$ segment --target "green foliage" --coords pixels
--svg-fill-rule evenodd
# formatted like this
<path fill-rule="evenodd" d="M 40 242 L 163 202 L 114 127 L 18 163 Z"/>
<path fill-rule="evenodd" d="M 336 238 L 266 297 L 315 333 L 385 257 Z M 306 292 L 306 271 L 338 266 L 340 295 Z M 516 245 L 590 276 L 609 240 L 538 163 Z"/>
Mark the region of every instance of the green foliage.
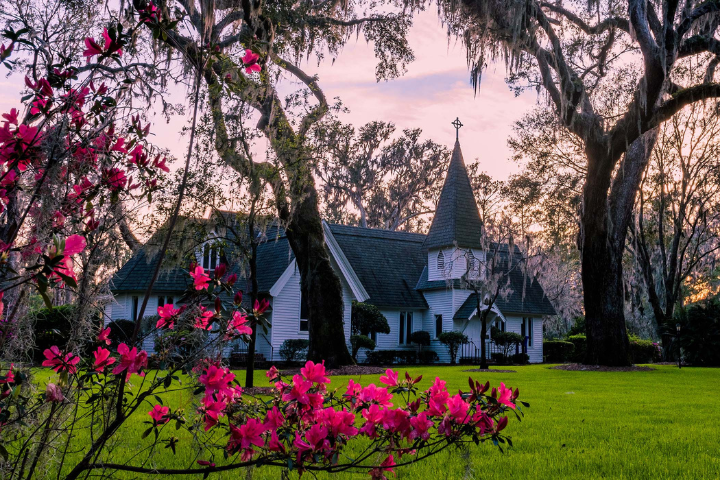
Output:
<path fill-rule="evenodd" d="M 517 349 L 524 341 L 524 337 L 518 333 L 510 332 L 504 332 L 494 327 L 491 330 L 491 335 L 494 343 L 502 349 L 502 354 L 504 358 L 499 361 L 504 363 L 510 361 L 510 352 Z"/>
<path fill-rule="evenodd" d="M 435 363 L 439 360 L 437 353 L 433 350 L 425 350 L 418 353 L 418 362 L 422 365 L 427 365 Z"/>
<path fill-rule="evenodd" d="M 567 333 L 567 336 L 580 335 L 586 335 L 586 329 L 585 316 L 580 315 L 580 316 L 575 317 L 574 324 Z"/>
<path fill-rule="evenodd" d="M 352 335 L 360 335 L 369 336 L 371 332 L 389 334 L 390 332 L 390 327 L 386 317 L 382 313 L 376 306 L 367 303 L 352 301 L 351 325 Z"/>
<path fill-rule="evenodd" d="M 456 362 L 457 354 L 460 346 L 468 342 L 468 337 L 461 332 L 453 331 L 447 331 L 449 332 L 444 332 L 437 338 L 440 342 L 447 346 L 451 359 L 451 363 L 453 366 Z"/>
<path fill-rule="evenodd" d="M 519 353 L 511 355 L 511 359 L 512 363 L 516 365 L 525 365 L 529 363 L 529 355 L 526 353 Z"/>
<path fill-rule="evenodd" d="M 33 350 L 33 357 L 35 361 L 44 360 L 43 351 L 56 344 L 61 349 L 65 348 L 70 337 L 72 329 L 72 321 L 77 308 L 73 305 L 69 305 L 56 306 L 51 309 L 43 308 L 36 310 L 30 313 L 30 319 L 33 324 L 35 333 L 35 346 Z M 92 319 L 93 324 L 100 325 L 101 319 L 98 315 Z M 92 345 L 88 345 L 84 354 L 88 353 Z"/>
<path fill-rule="evenodd" d="M 651 363 L 660 360 L 660 350 L 658 344 L 653 342 L 650 340 L 644 340 L 631 334 L 629 337 L 631 357 L 634 364 Z"/>
<path fill-rule="evenodd" d="M 546 362 L 553 363 L 562 363 L 566 362 L 571 358 L 575 348 L 575 346 L 572 342 L 559 340 L 547 340 L 543 342 L 543 351 Z"/>
<path fill-rule="evenodd" d="M 288 339 L 283 342 L 279 351 L 279 355 L 287 362 L 293 363 L 291 362 L 301 361 L 305 359 L 309 345 L 309 340 L 305 339 Z"/>
<path fill-rule="evenodd" d="M 411 342 L 423 346 L 430 346 L 430 334 L 426 331 L 416 331 L 411 334 L 410 338 Z"/>
<path fill-rule="evenodd" d="M 388 365 L 401 364 L 409 365 L 416 364 L 418 359 L 418 355 L 416 350 L 380 350 L 378 351 L 367 352 L 366 363 L 372 365 Z"/>
<path fill-rule="evenodd" d="M 708 301 L 691 305 L 678 311 L 675 319 L 681 326 L 679 344 L 682 350 L 683 360 L 695 366 L 720 366 L 720 303 L 716 298 Z M 674 338 L 676 334 L 675 325 L 671 325 L 666 328 L 666 332 Z M 677 342 L 675 339 L 670 347 L 673 354 L 677 355 Z"/>
<path fill-rule="evenodd" d="M 350 337 L 351 349 L 351 353 L 353 360 L 357 361 L 357 355 L 360 349 L 363 348 L 369 350 L 374 350 L 376 346 L 375 341 L 369 337 L 364 335 L 353 335 Z"/>
<path fill-rule="evenodd" d="M 111 341 L 111 348 L 115 351 L 120 343 L 125 343 L 129 345 L 133 335 L 135 327 L 135 322 L 124 319 L 121 319 L 110 322 L 107 326 L 111 329 L 109 337 Z"/>
<path fill-rule="evenodd" d="M 585 357 L 587 345 L 586 336 L 583 334 L 579 334 L 575 335 L 571 335 L 566 339 L 574 345 L 574 349 L 571 355 L 570 359 L 572 362 L 581 363 L 585 361 Z"/>

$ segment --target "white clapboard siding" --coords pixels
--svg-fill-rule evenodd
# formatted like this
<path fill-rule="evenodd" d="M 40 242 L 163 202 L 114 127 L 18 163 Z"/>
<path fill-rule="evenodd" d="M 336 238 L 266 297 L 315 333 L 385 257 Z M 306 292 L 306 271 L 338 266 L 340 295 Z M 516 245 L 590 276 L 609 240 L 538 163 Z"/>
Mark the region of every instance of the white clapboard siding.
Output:
<path fill-rule="evenodd" d="M 532 346 L 529 346 L 527 351 L 530 363 L 542 363 L 543 359 L 542 330 L 542 318 L 538 317 L 533 319 L 533 342 Z M 506 331 L 515 332 L 513 333 L 521 334 L 522 330 L 522 323 L 523 317 L 515 314 L 505 316 L 507 320 L 506 327 Z"/>

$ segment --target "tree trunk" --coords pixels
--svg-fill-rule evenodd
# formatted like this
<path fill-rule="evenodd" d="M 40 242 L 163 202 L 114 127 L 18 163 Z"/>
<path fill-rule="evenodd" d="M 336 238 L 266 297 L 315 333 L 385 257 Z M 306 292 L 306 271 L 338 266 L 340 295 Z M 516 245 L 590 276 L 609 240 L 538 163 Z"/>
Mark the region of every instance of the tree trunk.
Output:
<path fill-rule="evenodd" d="M 250 267 L 251 285 L 251 296 L 250 309 L 254 308 L 255 302 L 258 298 L 257 265 L 257 242 L 255 241 L 254 218 L 254 203 L 249 224 L 249 235 L 251 243 Z M 253 313 L 250 320 L 251 322 L 251 332 L 250 341 L 248 345 L 248 357 L 246 360 L 246 374 L 245 387 L 250 388 L 254 387 L 255 353 L 256 349 L 257 329 L 258 323 Z"/>
<path fill-rule="evenodd" d="M 587 142 L 588 169 L 583 194 L 583 210 L 579 242 L 581 251 L 582 278 L 586 319 L 587 346 L 586 363 L 611 366 L 626 366 L 631 364 L 630 351 L 624 315 L 624 293 L 622 259 L 628 227 L 631 219 L 636 195 L 656 137 L 656 131 L 652 131 L 639 138 L 630 145 L 613 179 L 612 174 L 615 167 L 611 154 L 603 143 Z"/>
<path fill-rule="evenodd" d="M 308 352 L 308 359 L 316 362 L 325 361 L 327 367 L 333 368 L 354 363 L 346 345 L 343 316 L 343 301 L 341 284 L 331 264 L 329 254 L 325 245 L 322 223 L 318 207 L 317 193 L 314 183 L 310 180 L 305 182 L 301 198 L 294 204 L 286 232 L 301 275 L 301 291 L 307 300 L 309 313 L 308 324 L 310 342 Z"/>

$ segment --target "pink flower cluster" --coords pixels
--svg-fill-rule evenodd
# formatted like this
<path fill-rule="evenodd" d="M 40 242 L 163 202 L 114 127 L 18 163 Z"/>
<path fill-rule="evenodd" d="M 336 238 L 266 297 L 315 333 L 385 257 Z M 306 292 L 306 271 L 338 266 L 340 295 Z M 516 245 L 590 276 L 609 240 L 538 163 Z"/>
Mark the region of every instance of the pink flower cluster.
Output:
<path fill-rule="evenodd" d="M 438 378 L 425 392 L 419 392 L 416 387 L 422 377 L 413 378 L 406 374 L 402 380 L 395 371 L 387 370 L 380 380 L 387 388 L 372 384 L 364 386 L 351 379 L 344 395 L 330 394 L 326 388 L 330 382 L 323 363 L 308 362 L 288 383 L 283 381 L 278 370 L 274 366 L 265 374 L 275 386 L 275 399 L 254 414 L 247 412 L 239 416 L 227 407 L 241 398 L 233 385 L 234 373 L 217 365 L 210 364 L 198 380 L 206 388 L 200 412 L 205 416 L 205 429 L 218 428 L 222 417 L 227 417 L 230 436 L 227 446 L 229 454 L 239 454 L 243 462 L 257 458 L 288 458 L 301 472 L 305 465 L 322 463 L 328 465 L 336 464 L 343 448 L 355 437 L 364 437 L 371 440 L 374 450 L 387 455 L 381 465 L 369 465 L 367 471 L 374 478 L 384 478 L 384 473 L 393 471 L 396 456 L 411 454 L 423 446 L 466 441 L 471 438 L 499 438 L 508 421 L 504 412 L 517 409 L 515 402 L 519 394 L 501 383 L 499 388 L 490 389 L 489 382 L 484 385 L 470 380 L 470 392 L 451 395 L 446 388 L 446 383 Z M 393 398 L 396 393 L 408 395 L 399 403 L 406 406 L 393 407 Z M 418 392 L 418 399 L 410 401 L 410 392 Z"/>

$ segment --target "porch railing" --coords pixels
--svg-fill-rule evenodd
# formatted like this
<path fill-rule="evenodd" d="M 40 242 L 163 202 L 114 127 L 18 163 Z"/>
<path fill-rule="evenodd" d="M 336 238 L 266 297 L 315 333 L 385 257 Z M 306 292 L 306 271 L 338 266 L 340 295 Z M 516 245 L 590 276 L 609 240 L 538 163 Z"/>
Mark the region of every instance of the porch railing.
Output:
<path fill-rule="evenodd" d="M 481 364 L 481 346 L 473 341 L 467 341 L 469 342 L 461 346 L 459 360 L 460 363 L 469 364 Z M 490 339 L 485 342 L 486 352 L 486 359 L 488 363 L 494 363 L 495 361 L 492 354 L 504 354 L 504 348 L 496 344 Z M 516 346 L 515 351 L 509 351 L 510 355 L 513 353 L 527 353 L 529 337 L 526 336 L 521 345 Z"/>

